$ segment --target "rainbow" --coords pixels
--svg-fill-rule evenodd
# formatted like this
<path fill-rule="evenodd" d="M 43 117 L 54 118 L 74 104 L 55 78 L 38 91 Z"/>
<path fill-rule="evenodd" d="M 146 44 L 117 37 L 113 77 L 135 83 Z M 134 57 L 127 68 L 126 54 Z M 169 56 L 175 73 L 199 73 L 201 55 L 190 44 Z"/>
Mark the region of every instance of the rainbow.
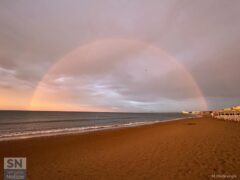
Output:
<path fill-rule="evenodd" d="M 186 78 L 186 83 L 188 83 L 192 90 L 198 98 L 198 104 L 201 109 L 204 110 L 208 109 L 208 105 L 203 93 L 192 75 L 187 68 L 180 63 L 172 56 L 167 53 L 163 49 L 148 43 L 141 41 L 129 39 L 115 38 L 109 39 L 99 39 L 95 41 L 82 45 L 68 53 L 58 60 L 52 65 L 48 71 L 42 78 L 37 85 L 33 93 L 29 106 L 29 110 L 43 109 L 47 104 L 42 103 L 44 96 L 44 85 L 48 83 L 49 77 L 51 77 L 54 73 L 58 72 L 58 73 L 66 69 L 69 63 L 78 63 L 83 59 L 90 57 L 89 65 L 93 65 L 94 63 L 91 64 L 91 59 L 93 62 L 95 57 L 100 61 L 104 61 L 106 55 L 110 57 L 112 56 L 112 61 L 122 61 L 124 58 L 124 54 L 127 54 L 127 56 L 140 52 L 143 50 L 147 49 L 153 53 L 159 55 L 159 57 L 167 57 L 168 62 L 180 69 L 182 73 Z M 111 47 L 115 48 L 118 53 L 113 54 L 107 55 L 109 54 L 104 52 Z M 97 107 L 91 110 L 98 111 L 104 111 L 107 109 L 102 109 Z M 70 104 L 67 109 L 80 110 L 78 109 L 74 109 Z M 88 109 L 83 106 L 79 109 L 88 110 Z M 55 106 L 56 104 L 51 105 Z"/>

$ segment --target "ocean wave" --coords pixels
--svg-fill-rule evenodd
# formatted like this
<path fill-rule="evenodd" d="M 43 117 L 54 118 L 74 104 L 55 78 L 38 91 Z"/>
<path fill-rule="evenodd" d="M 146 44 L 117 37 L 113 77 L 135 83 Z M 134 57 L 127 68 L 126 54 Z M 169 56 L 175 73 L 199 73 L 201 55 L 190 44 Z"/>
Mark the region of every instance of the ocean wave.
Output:
<path fill-rule="evenodd" d="M 49 123 L 53 123 L 70 122 L 75 122 L 86 121 L 90 120 L 92 121 L 107 120 L 111 120 L 128 119 L 133 119 L 138 118 L 137 116 L 135 117 L 124 117 L 118 118 L 120 117 L 116 118 L 112 117 L 102 118 L 104 117 L 99 118 L 95 118 L 89 117 L 91 118 L 74 119 L 64 119 L 58 120 L 60 119 L 47 120 L 31 121 L 27 121 L 15 122 L 17 121 L 9 122 L 0 122 L 0 125 L 17 125 L 21 124 L 19 125 L 26 124 L 36 124 Z"/>
<path fill-rule="evenodd" d="M 40 130 L 33 131 L 17 132 L 8 133 L 4 134 L 0 134 L 0 141 L 4 141 L 22 139 L 26 139 L 30 138 L 39 137 L 53 136 L 62 135 L 73 134 L 90 132 L 102 130 L 112 129 L 128 127 L 133 127 L 138 126 L 158 123 L 163 122 L 173 121 L 178 120 L 185 119 L 187 118 L 175 118 L 177 119 L 165 120 L 159 120 L 144 122 L 131 122 L 124 124 L 114 124 L 110 125 L 94 126 L 83 127 L 67 128 L 56 129 Z"/>

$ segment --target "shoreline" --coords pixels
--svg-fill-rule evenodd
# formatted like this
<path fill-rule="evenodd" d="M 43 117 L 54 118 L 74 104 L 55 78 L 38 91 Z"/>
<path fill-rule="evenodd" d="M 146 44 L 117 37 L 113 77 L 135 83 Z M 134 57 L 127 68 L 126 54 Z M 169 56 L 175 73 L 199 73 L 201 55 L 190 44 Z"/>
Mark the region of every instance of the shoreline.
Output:
<path fill-rule="evenodd" d="M 27 132 L 26 133 L 24 132 L 19 135 L 13 136 L 15 135 L 8 135 L 0 137 L 0 142 L 5 141 L 14 141 L 26 139 L 38 138 L 45 137 L 60 136 L 69 135 L 90 133 L 100 131 L 112 130 L 126 128 L 131 128 L 140 126 L 153 125 L 151 124 L 163 123 L 167 122 L 174 121 L 189 119 L 200 118 L 198 117 L 191 117 L 185 118 L 187 117 L 183 118 L 179 118 L 164 120 L 159 120 L 140 122 L 136 122 L 125 124 L 113 125 L 97 126 L 99 127 L 94 126 L 88 127 L 66 128 L 61 129 L 43 130 Z"/>
<path fill-rule="evenodd" d="M 226 175 L 231 175 L 232 179 L 240 179 L 240 124 L 236 123 L 229 123 L 225 121 L 209 118 L 194 118 L 167 122 L 129 128 L 121 128 L 103 131 L 97 131 L 93 133 L 77 134 L 26 139 L 13 141 L 4 141 L 0 142 L 0 173 L 3 173 L 3 157 L 27 157 L 27 179 L 39 180 L 44 179 L 102 179 L 169 179 L 211 179 Z"/>

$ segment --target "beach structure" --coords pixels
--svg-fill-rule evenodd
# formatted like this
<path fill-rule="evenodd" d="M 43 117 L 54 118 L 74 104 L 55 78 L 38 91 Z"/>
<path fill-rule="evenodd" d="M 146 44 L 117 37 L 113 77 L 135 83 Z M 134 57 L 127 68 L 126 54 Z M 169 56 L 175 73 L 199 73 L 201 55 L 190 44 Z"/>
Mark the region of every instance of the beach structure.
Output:
<path fill-rule="evenodd" d="M 214 118 L 221 119 L 225 120 L 230 121 L 240 122 L 240 106 L 235 106 L 235 107 L 223 109 L 224 110 L 213 111 L 211 114 L 212 117 Z"/>
<path fill-rule="evenodd" d="M 185 114 L 189 114 L 196 115 L 200 115 L 202 113 L 199 111 L 183 111 L 180 113 Z"/>
<path fill-rule="evenodd" d="M 186 111 L 182 111 L 182 114 L 196 115 L 197 116 L 207 117 L 211 116 L 212 111 L 192 111 L 188 112 Z"/>

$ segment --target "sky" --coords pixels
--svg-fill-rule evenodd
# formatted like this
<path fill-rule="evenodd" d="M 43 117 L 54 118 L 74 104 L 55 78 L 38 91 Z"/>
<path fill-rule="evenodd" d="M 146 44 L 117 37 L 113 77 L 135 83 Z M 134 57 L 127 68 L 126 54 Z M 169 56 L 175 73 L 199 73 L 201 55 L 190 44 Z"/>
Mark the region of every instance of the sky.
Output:
<path fill-rule="evenodd" d="M 185 110 L 191 111 L 198 110 L 218 109 L 240 104 L 240 70 L 240 20 L 240 1 L 236 0 L 147 0 L 54 0 L 28 1 L 22 0 L 0 0 L 0 109 L 38 110 L 91 111 L 143 112 L 169 112 Z"/>

